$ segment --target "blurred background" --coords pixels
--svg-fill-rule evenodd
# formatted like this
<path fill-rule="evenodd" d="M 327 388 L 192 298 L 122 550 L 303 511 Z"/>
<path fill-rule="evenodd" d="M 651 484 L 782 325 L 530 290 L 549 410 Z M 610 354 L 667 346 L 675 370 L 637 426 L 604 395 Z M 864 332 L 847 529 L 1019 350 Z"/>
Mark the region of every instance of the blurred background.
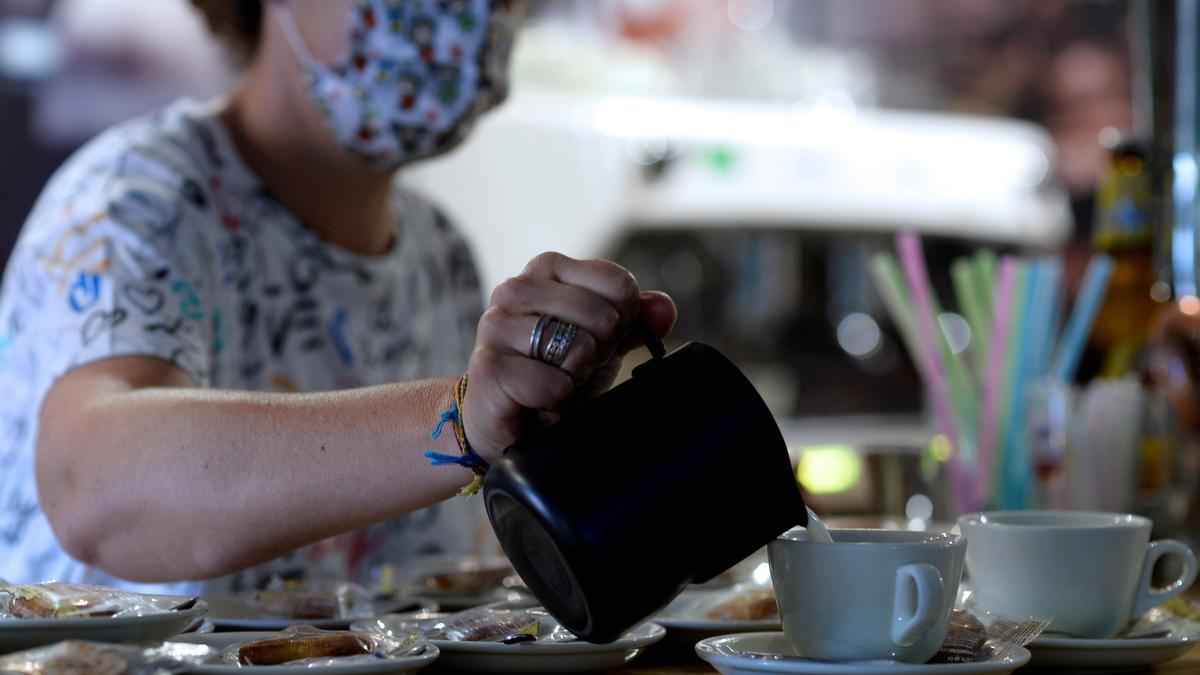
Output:
<path fill-rule="evenodd" d="M 431 194 L 471 237 L 488 287 L 519 271 L 529 257 L 543 250 L 613 258 L 633 270 L 643 285 L 670 291 L 681 308 L 675 343 L 703 339 L 728 353 L 753 378 L 800 458 L 800 476 L 819 511 L 838 514 L 884 514 L 917 524 L 950 515 L 944 466 L 955 444 L 936 423 L 920 373 L 871 274 L 871 261 L 903 230 L 920 234 L 934 294 L 942 300 L 936 319 L 951 360 L 980 351 L 983 335 L 956 298 L 951 261 L 983 251 L 1059 261 L 1063 307 L 1069 307 L 1096 246 L 1097 190 L 1118 168 L 1135 177 L 1149 160 L 1137 142 L 1150 142 L 1134 101 L 1148 66 L 1138 57 L 1138 0 L 537 0 L 514 57 L 512 97 L 457 154 L 409 170 L 402 178 Z M 44 181 L 75 148 L 106 127 L 184 96 L 208 99 L 229 89 L 237 77 L 184 0 L 0 0 L 0 258 L 7 254 Z M 1153 510 L 1168 530 L 1185 528 L 1193 493 L 1181 469 L 1192 455 L 1173 434 L 1147 484 L 1142 440 L 1132 442 L 1118 488 L 1076 487 L 1073 497 L 1054 497 L 1052 481 L 1025 501 Z M 1101 375 L 1152 381 L 1148 357 L 1138 350 L 1113 367 L 1111 353 L 1089 343 L 1071 380 L 1077 386 Z M 1133 295 L 1148 312 L 1182 297 L 1174 285 L 1152 289 L 1154 276 Z M 1142 430 L 1159 407 L 1125 411 L 1126 424 Z M 1159 443 L 1178 423 L 1155 418 Z"/>

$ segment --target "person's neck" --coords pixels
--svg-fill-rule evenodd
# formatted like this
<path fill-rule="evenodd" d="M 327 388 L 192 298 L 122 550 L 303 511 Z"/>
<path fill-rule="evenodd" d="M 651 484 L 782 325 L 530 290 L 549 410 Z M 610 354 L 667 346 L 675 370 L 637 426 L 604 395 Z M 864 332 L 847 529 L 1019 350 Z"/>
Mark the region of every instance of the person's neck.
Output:
<path fill-rule="evenodd" d="M 353 252 L 365 255 L 378 255 L 386 252 L 394 243 L 396 227 L 390 206 L 393 174 L 373 169 L 348 153 L 326 132 L 314 115 L 297 109 L 275 85 L 251 71 L 220 114 L 243 160 L 259 177 L 272 195 L 307 227 L 329 242 Z"/>

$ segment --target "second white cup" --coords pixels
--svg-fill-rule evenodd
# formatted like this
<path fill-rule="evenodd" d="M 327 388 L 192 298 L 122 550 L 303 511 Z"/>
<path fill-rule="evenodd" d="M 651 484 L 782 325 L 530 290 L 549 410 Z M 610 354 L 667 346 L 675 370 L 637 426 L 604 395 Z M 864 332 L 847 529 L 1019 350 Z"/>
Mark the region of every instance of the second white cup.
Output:
<path fill-rule="evenodd" d="M 832 543 L 812 543 L 804 530 L 791 530 L 768 545 L 770 567 L 785 636 L 799 655 L 810 658 L 836 661 L 886 659 L 922 664 L 936 653 L 945 637 L 963 569 L 966 543 L 959 535 L 860 529 L 832 529 Z"/>
<path fill-rule="evenodd" d="M 981 607 L 1018 620 L 1031 617 L 1052 619 L 1048 630 L 1085 638 L 1110 638 L 1146 610 L 1186 590 L 1196 578 L 1197 558 L 1185 544 L 1174 540 L 1150 541 L 1152 521 L 1136 515 L 1092 512 L 1014 511 L 970 514 L 959 519 L 961 529 L 968 542 L 967 567 L 971 586 Z M 1150 588 L 1154 564 L 1163 556 L 1174 556 L 1182 563 L 1176 579 L 1161 589 Z"/>

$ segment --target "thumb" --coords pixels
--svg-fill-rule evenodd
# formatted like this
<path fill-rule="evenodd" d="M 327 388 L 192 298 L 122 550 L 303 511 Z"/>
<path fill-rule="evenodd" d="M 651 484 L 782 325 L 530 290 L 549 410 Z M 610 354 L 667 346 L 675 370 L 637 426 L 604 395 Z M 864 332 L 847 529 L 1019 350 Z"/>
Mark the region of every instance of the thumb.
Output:
<path fill-rule="evenodd" d="M 665 337 L 669 335 L 675 326 L 678 316 L 678 312 L 674 302 L 667 294 L 656 291 L 641 292 L 640 320 L 649 328 L 650 332 L 659 337 Z M 617 356 L 622 356 L 638 348 L 645 346 L 642 340 L 634 334 L 624 337 L 618 349 Z"/>

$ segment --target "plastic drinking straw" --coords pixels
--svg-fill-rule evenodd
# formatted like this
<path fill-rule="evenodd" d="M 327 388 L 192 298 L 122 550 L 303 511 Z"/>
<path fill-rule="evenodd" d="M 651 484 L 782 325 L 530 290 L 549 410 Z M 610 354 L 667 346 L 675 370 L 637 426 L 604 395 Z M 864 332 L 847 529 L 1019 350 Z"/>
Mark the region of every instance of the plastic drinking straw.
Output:
<path fill-rule="evenodd" d="M 989 249 L 982 249 L 976 253 L 972 262 L 972 267 L 975 272 L 976 280 L 976 287 L 981 308 L 987 317 L 992 315 L 992 305 L 996 296 L 996 285 L 998 264 L 995 252 Z"/>
<path fill-rule="evenodd" d="M 912 319 L 913 315 L 912 303 L 903 280 L 903 273 L 894 255 L 881 251 L 871 257 L 869 268 L 877 288 L 892 320 L 896 326 L 908 352 L 913 359 L 918 371 L 923 377 L 926 370 L 923 353 L 920 349 Z"/>
<path fill-rule="evenodd" d="M 977 443 L 979 455 L 976 463 L 975 492 L 978 499 L 985 504 L 990 493 L 994 463 L 994 451 L 996 440 L 996 427 L 1002 395 L 1001 389 L 1006 357 L 1005 345 L 1012 313 L 1012 300 L 1017 274 L 1017 264 L 1014 258 L 1006 256 L 999 262 L 991 324 L 991 331 L 988 341 L 991 350 L 987 353 L 987 370 L 982 380 L 983 386 L 980 427 Z"/>
<path fill-rule="evenodd" d="M 967 363 L 969 356 L 965 349 L 956 354 L 952 348 L 947 334 L 938 318 L 936 322 L 937 328 L 938 346 L 945 364 L 951 405 L 956 414 L 962 441 L 957 448 L 961 461 L 974 462 L 976 455 L 974 440 L 978 431 L 979 414 L 977 388 Z M 943 314 L 937 298 L 931 291 L 929 296 L 932 313 L 936 319 Z"/>
<path fill-rule="evenodd" d="M 946 359 L 951 401 L 959 423 L 959 429 L 962 436 L 958 450 L 963 461 L 973 462 L 977 454 L 975 444 L 979 421 L 979 410 L 977 388 L 965 362 L 967 357 L 965 350 L 957 355 L 953 353 L 939 323 L 938 335 L 944 359 Z M 933 305 L 935 316 L 940 315 L 937 305 Z"/>
<path fill-rule="evenodd" d="M 1044 342 L 1049 334 L 1047 314 L 1057 280 L 1053 278 L 1054 274 L 1046 259 L 1042 258 L 1031 262 L 1031 285 L 1027 307 L 1027 320 L 1025 329 L 1029 332 L 1028 350 L 1023 361 L 1027 375 L 1034 377 L 1044 374 L 1042 365 L 1045 360 L 1044 354 L 1047 350 Z"/>
<path fill-rule="evenodd" d="M 992 492 L 995 499 L 1002 499 L 1004 494 L 1006 469 L 1004 453 L 1010 428 L 1007 426 L 1014 399 L 1015 364 L 1018 357 L 1018 348 L 1021 332 L 1026 320 L 1026 309 L 1025 304 L 1029 283 L 1030 267 L 1027 261 L 1017 258 L 1016 279 L 1012 296 L 1012 306 L 1008 333 L 1004 339 L 1005 360 L 1001 379 L 1000 400 L 997 416 L 996 438 L 994 446 L 997 452 L 993 466 L 994 472 L 992 486 Z"/>
<path fill-rule="evenodd" d="M 1051 256 L 1040 261 L 1044 282 L 1039 289 L 1039 311 L 1037 319 L 1040 331 L 1034 344 L 1035 350 L 1032 362 L 1034 367 L 1033 374 L 1038 377 L 1049 374 L 1052 353 L 1056 342 L 1059 319 L 1062 274 L 1063 270 L 1061 262 L 1058 258 Z"/>
<path fill-rule="evenodd" d="M 1011 374 L 1010 401 L 1004 426 L 1003 465 L 1001 501 L 1004 508 L 1015 509 L 1025 508 L 1032 480 L 1032 465 L 1028 456 L 1028 435 L 1025 423 L 1027 415 L 1027 390 L 1031 379 L 1029 375 L 1033 367 L 1032 352 L 1033 344 L 1040 332 L 1038 298 L 1045 283 L 1045 267 L 1035 262 L 1028 265 L 1028 277 L 1023 300 L 1019 306 L 1024 317 L 1017 327 L 1014 356 L 1009 364 Z"/>
<path fill-rule="evenodd" d="M 927 357 L 915 327 L 913 303 L 904 279 L 904 274 L 895 256 L 887 252 L 879 252 L 872 256 L 870 270 L 890 315 L 900 331 L 901 337 L 923 380 L 927 381 L 930 376 Z M 971 440 L 977 432 L 979 413 L 976 389 L 961 356 L 953 353 L 943 331 L 937 331 L 940 352 L 947 366 L 947 375 L 950 398 L 962 433 L 967 440 Z M 975 454 L 973 444 L 965 443 L 962 449 L 964 458 L 973 458 Z M 934 315 L 940 314 L 935 298 L 931 297 Z"/>
<path fill-rule="evenodd" d="M 972 336 L 971 350 L 975 360 L 977 371 L 982 373 L 986 362 L 987 348 L 987 314 L 980 300 L 974 273 L 970 259 L 960 258 L 953 261 L 951 268 L 951 274 L 958 304 L 971 328 Z"/>
<path fill-rule="evenodd" d="M 928 381 L 935 415 L 951 443 L 952 453 L 947 464 L 953 498 L 960 513 L 968 509 L 969 487 L 967 478 L 963 473 L 960 458 L 955 450 L 959 450 L 964 439 L 960 436 L 959 427 L 952 412 L 947 385 L 945 366 L 939 346 L 940 330 L 933 312 L 932 294 L 926 265 L 919 237 L 911 232 L 897 233 L 896 245 L 901 263 L 912 294 L 916 331 L 925 352 L 930 376 Z"/>
<path fill-rule="evenodd" d="M 1079 295 L 1069 317 L 1056 351 L 1052 372 L 1053 376 L 1064 382 L 1069 382 L 1074 379 L 1086 340 L 1090 333 L 1104 297 L 1112 274 L 1114 263 L 1110 256 L 1103 254 L 1096 254 L 1090 260 Z"/>

